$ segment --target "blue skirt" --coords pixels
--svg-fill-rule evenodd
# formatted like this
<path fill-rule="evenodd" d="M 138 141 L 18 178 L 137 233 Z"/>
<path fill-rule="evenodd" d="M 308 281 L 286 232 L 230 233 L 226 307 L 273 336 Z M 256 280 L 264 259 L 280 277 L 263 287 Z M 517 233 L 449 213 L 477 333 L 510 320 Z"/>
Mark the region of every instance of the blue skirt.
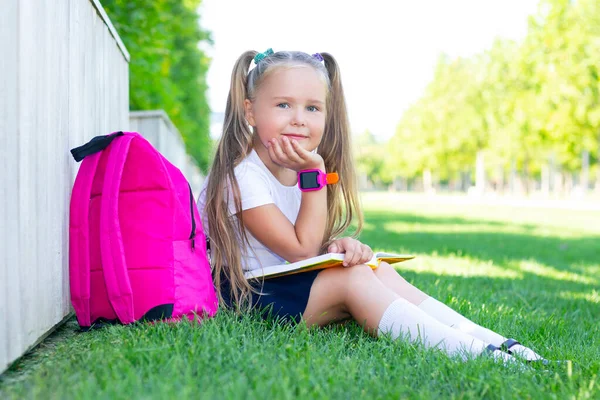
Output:
<path fill-rule="evenodd" d="M 272 318 L 285 322 L 299 322 L 306 308 L 308 301 L 312 285 L 320 270 L 267 279 L 263 281 L 257 279 L 250 281 L 260 294 L 252 294 L 252 308 L 260 312 L 263 319 Z M 232 307 L 230 296 L 230 285 L 228 280 L 222 277 L 221 282 L 221 294 L 227 307 Z"/>

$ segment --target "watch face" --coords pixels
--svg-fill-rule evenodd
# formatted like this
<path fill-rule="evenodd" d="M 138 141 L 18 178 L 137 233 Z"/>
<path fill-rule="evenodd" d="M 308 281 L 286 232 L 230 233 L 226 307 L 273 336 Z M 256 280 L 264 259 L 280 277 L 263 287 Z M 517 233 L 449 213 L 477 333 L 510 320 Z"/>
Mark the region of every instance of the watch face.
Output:
<path fill-rule="evenodd" d="M 315 189 L 320 187 L 321 186 L 318 180 L 319 173 L 315 171 L 316 172 L 305 172 L 300 174 L 300 187 L 303 189 Z"/>

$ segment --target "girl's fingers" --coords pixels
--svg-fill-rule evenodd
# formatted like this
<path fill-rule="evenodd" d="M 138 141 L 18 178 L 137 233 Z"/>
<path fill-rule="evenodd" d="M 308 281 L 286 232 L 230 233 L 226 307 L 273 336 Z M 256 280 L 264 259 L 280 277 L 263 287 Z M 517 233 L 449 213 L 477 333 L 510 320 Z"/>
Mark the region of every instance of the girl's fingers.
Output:
<path fill-rule="evenodd" d="M 304 169 L 311 168 L 315 165 L 322 163 L 322 159 L 318 154 L 310 152 L 301 147 L 301 145 L 295 140 L 284 136 L 282 137 L 274 138 L 269 141 L 267 145 L 268 153 L 272 160 L 277 164 L 284 167 L 298 171 Z"/>
<path fill-rule="evenodd" d="M 362 251 L 360 247 L 361 246 L 351 245 L 350 248 L 346 250 L 346 253 L 345 262 L 347 258 L 347 262 L 349 266 L 353 266 L 359 264 L 362 257 Z"/>
<path fill-rule="evenodd" d="M 354 239 L 348 238 L 344 238 L 347 239 L 346 252 L 346 256 L 344 261 L 350 266 L 362 264 L 365 264 L 370 261 L 373 257 L 373 253 L 370 247 Z"/>
<path fill-rule="evenodd" d="M 343 267 L 349 267 L 353 265 L 352 263 L 351 265 L 352 254 L 351 252 L 347 250 L 344 254 Z"/>
<path fill-rule="evenodd" d="M 333 243 L 329 245 L 328 250 L 329 253 L 339 253 L 340 251 L 338 246 L 336 242 L 333 242 Z"/>
<path fill-rule="evenodd" d="M 369 246 L 363 244 L 361 245 L 363 252 L 363 258 L 361 262 L 363 263 L 367 263 L 368 262 L 372 259 L 374 254 Z"/>
<path fill-rule="evenodd" d="M 291 140 L 291 144 L 296 153 L 300 159 L 305 160 L 309 157 L 311 153 L 307 151 L 295 140 Z"/>
<path fill-rule="evenodd" d="M 341 248 L 340 252 L 345 253 L 343 263 L 344 266 L 350 266 L 353 264 L 350 264 L 353 254 L 353 247 L 352 249 L 350 238 L 345 237 L 347 238 L 342 238 L 339 242 Z"/>
<path fill-rule="evenodd" d="M 291 140 L 284 136 L 281 140 L 282 142 L 282 148 L 284 152 L 290 160 L 291 161 L 295 163 L 300 163 L 303 161 L 302 159 L 298 154 L 292 144 L 293 140 Z"/>
<path fill-rule="evenodd" d="M 272 160 L 277 163 L 278 162 L 276 152 L 275 154 L 274 145 L 270 140 L 269 144 L 268 148 L 267 146 L 268 153 L 271 159 Z"/>
<path fill-rule="evenodd" d="M 362 259 L 362 251 L 360 247 L 357 247 L 354 252 L 352 259 L 352 265 L 358 265 L 362 263 L 361 261 Z"/>
<path fill-rule="evenodd" d="M 303 163 L 308 164 L 318 164 L 320 160 L 322 163 L 322 158 L 317 154 L 309 151 L 303 148 L 298 142 L 294 140 L 292 144 L 298 155 L 302 160 Z"/>
<path fill-rule="evenodd" d="M 275 156 L 275 158 L 272 157 L 273 161 L 277 162 L 277 163 L 281 164 L 285 163 L 285 162 L 287 158 L 284 153 L 278 140 L 274 139 L 271 146 L 273 152 Z"/>
<path fill-rule="evenodd" d="M 359 244 L 357 247 L 356 255 L 357 254 L 355 261 L 356 264 L 363 264 L 367 261 L 364 260 L 365 256 L 363 249 L 363 247 Z"/>
<path fill-rule="evenodd" d="M 269 155 L 272 161 L 276 164 L 284 167 L 288 167 L 287 159 L 283 154 L 281 150 L 282 149 L 279 149 L 274 145 L 269 148 Z"/>
<path fill-rule="evenodd" d="M 346 239 L 348 238 L 344 238 L 342 241 L 344 250 L 344 254 L 343 266 L 349 267 L 354 265 L 352 261 L 354 257 L 354 248 Z"/>

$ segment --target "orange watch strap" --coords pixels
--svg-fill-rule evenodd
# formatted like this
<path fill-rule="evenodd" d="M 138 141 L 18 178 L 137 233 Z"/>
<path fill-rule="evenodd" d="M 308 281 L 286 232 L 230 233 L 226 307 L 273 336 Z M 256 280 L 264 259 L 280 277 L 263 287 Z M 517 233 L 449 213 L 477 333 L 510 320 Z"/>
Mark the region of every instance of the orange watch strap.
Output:
<path fill-rule="evenodd" d="M 339 177 L 338 173 L 332 172 L 334 173 L 327 173 L 326 176 L 326 183 L 329 184 L 334 184 L 338 182 L 339 181 Z"/>

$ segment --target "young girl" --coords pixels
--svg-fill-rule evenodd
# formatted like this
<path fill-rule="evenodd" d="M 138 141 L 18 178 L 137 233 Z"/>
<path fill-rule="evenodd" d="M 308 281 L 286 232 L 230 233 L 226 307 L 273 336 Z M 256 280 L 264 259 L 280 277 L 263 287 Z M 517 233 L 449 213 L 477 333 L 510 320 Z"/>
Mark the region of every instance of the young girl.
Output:
<path fill-rule="evenodd" d="M 374 255 L 370 247 L 351 237 L 340 237 L 356 217 L 359 233 L 362 223 L 350 139 L 350 130 L 339 69 L 335 59 L 328 53 L 310 55 L 302 52 L 274 52 L 270 49 L 264 53 L 248 51 L 241 55 L 234 66 L 225 115 L 223 133 L 208 177 L 199 199 L 199 206 L 205 217 L 204 226 L 211 241 L 213 273 L 221 304 L 240 309 L 255 307 L 285 319 L 321 326 L 352 318 L 373 336 L 385 334 L 442 349 L 451 355 L 470 357 L 485 353 L 504 361 L 514 360 L 510 354 L 516 353 L 528 360 L 546 361 L 530 349 L 474 323 L 407 282 L 389 265 L 383 262 L 375 271 L 364 264 Z M 263 280 L 246 281 L 243 272 L 267 266 L 298 261 L 326 252 L 345 253 L 344 267 L 316 271 Z M 298 186 L 298 172 L 315 169 L 339 174 L 339 182 L 319 190 L 301 191 Z"/>

